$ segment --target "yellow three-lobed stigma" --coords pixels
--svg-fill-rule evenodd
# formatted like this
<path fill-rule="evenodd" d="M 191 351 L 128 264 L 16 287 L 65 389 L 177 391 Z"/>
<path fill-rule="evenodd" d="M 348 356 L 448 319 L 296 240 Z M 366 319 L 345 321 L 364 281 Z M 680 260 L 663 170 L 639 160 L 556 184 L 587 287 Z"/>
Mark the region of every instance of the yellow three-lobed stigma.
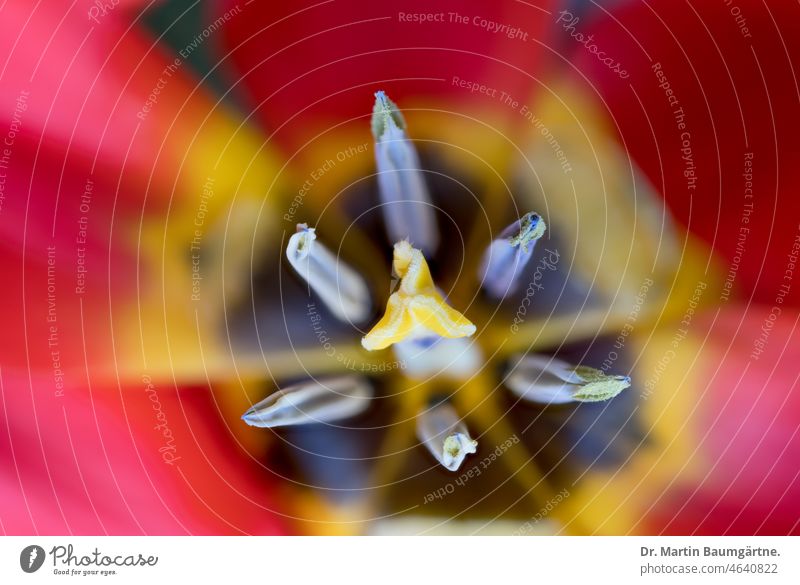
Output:
<path fill-rule="evenodd" d="M 436 289 L 426 261 L 421 251 L 412 247 L 408 241 L 404 240 L 395 244 L 393 264 L 395 272 L 401 279 L 400 288 L 390 296 L 384 316 L 362 340 L 363 347 L 371 351 L 385 348 L 406 339 L 435 335 L 447 338 L 455 338 L 471 336 L 477 328 L 459 312 L 447 305 L 444 299 Z"/>

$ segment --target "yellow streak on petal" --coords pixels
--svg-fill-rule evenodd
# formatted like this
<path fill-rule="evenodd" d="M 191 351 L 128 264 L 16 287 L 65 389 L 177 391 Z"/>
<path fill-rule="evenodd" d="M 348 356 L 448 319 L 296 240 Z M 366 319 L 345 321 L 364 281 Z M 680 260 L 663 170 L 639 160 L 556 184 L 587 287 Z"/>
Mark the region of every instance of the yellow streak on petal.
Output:
<path fill-rule="evenodd" d="M 409 242 L 404 240 L 395 244 L 393 266 L 397 275 L 401 277 L 400 288 L 390 296 L 385 314 L 367 335 L 362 340 L 362 346 L 369 351 L 385 348 L 412 336 L 426 333 L 448 338 L 471 336 L 477 329 L 465 316 L 448 305 L 436 289 L 426 261 L 421 251 L 412 247 Z"/>

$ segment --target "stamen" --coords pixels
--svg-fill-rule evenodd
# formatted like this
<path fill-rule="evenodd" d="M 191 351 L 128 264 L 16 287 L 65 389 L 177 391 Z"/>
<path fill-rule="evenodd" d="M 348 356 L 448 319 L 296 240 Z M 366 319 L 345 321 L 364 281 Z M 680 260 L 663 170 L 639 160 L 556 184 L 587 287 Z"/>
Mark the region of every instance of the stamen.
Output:
<path fill-rule="evenodd" d="M 475 326 L 459 312 L 447 305 L 444 299 L 436 289 L 426 261 L 421 251 L 411 246 L 408 241 L 403 240 L 394 245 L 394 270 L 401 279 L 399 289 L 390 296 L 384 316 L 362 340 L 362 346 L 369 351 L 385 348 L 406 339 L 412 339 L 436 336 L 448 338 L 470 337 L 476 330 Z"/>
<path fill-rule="evenodd" d="M 375 94 L 376 99 L 371 124 L 374 137 L 379 190 L 384 218 L 390 241 L 409 240 L 417 247 L 430 254 L 439 246 L 439 236 L 434 211 L 415 147 L 407 137 L 404 118 L 396 106 L 382 90 Z"/>
<path fill-rule="evenodd" d="M 629 376 L 608 375 L 600 370 L 586 366 L 574 366 L 554 357 L 534 354 L 529 354 L 524 356 L 517 355 L 512 358 L 511 368 L 507 373 L 506 384 L 515 394 L 528 401 L 546 404 L 563 404 L 573 402 L 594 402 L 605 401 L 615 397 L 632 384 Z"/>
<path fill-rule="evenodd" d="M 477 441 L 471 439 L 465 425 L 460 420 L 454 408 L 446 403 L 441 403 L 420 413 L 417 418 L 417 434 L 418 438 L 438 461 L 448 470 L 456 472 L 468 454 L 476 453 L 477 447 Z"/>
<path fill-rule="evenodd" d="M 357 415 L 366 410 L 373 396 L 372 387 L 366 379 L 353 375 L 305 381 L 277 391 L 246 411 L 242 418 L 248 425 L 267 428 L 337 421 Z"/>
<path fill-rule="evenodd" d="M 532 212 L 526 214 L 521 218 L 507 227 L 497 239 L 493 240 L 485 252 L 479 274 L 481 285 L 492 298 L 501 299 L 517 290 L 519 278 L 524 268 L 532 257 L 536 241 L 544 235 L 546 228 L 545 223 L 538 214 Z"/>
<path fill-rule="evenodd" d="M 297 231 L 289 240 L 286 253 L 289 261 L 292 266 L 337 318 L 350 323 L 362 323 L 371 315 L 372 307 L 369 290 L 364 280 L 358 273 L 332 253 L 321 243 L 316 240 L 315 229 L 303 224 L 297 224 Z"/>

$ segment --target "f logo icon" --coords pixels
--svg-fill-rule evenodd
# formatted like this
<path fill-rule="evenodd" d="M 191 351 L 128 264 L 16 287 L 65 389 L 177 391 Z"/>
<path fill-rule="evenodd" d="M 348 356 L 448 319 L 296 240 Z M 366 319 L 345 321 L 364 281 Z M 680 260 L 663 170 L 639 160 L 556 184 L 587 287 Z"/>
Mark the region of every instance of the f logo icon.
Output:
<path fill-rule="evenodd" d="M 23 549 L 20 555 L 20 565 L 23 571 L 27 573 L 32 573 L 38 570 L 44 562 L 46 554 L 43 548 L 37 545 L 30 545 Z"/>

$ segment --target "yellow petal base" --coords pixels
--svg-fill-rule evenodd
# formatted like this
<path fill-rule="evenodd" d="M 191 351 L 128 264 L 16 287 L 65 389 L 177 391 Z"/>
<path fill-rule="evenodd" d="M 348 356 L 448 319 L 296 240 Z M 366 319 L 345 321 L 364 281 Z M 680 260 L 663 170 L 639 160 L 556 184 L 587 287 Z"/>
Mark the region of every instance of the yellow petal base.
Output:
<path fill-rule="evenodd" d="M 435 288 L 427 263 L 421 251 L 411 246 L 409 242 L 404 240 L 394 245 L 393 269 L 401 279 L 400 288 L 390 296 L 385 314 L 367 335 L 362 338 L 362 346 L 369 351 L 382 349 L 406 339 L 428 335 L 436 335 L 447 338 L 455 338 L 471 336 L 477 328 L 459 312 L 449 306 Z"/>

